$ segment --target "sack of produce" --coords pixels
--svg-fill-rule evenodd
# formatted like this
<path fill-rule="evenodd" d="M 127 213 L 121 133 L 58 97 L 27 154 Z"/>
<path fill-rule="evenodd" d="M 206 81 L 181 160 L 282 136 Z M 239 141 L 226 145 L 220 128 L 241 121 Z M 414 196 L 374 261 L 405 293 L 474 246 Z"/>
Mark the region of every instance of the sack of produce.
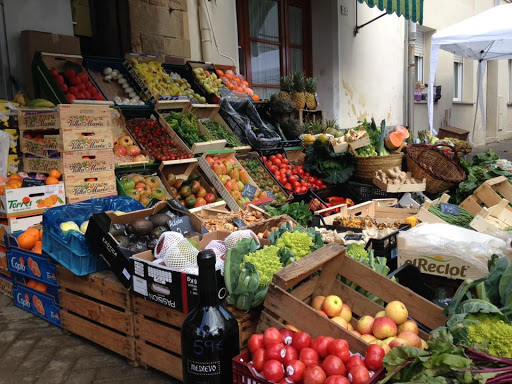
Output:
<path fill-rule="evenodd" d="M 506 242 L 497 238 L 470 230 L 447 224 L 429 224 L 423 223 L 407 231 L 400 232 L 397 237 L 398 253 L 398 265 L 413 264 L 419 268 L 421 272 L 450 278 L 463 279 L 476 279 L 488 275 L 488 262 L 494 254 L 500 257 L 506 257 L 510 252 L 510 241 Z"/>

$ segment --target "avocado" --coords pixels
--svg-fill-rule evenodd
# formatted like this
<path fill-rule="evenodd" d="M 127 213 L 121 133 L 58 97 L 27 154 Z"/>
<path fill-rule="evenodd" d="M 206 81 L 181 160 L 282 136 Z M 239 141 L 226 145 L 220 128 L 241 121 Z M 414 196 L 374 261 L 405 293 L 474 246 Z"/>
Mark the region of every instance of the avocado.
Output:
<path fill-rule="evenodd" d="M 169 230 L 170 229 L 166 226 L 158 226 L 153 229 L 150 234 L 151 239 L 159 239 L 162 234 L 163 233 Z"/>
<path fill-rule="evenodd" d="M 155 227 L 165 226 L 168 230 L 168 228 L 167 222 L 172 218 L 168 215 L 164 214 L 154 214 L 156 215 L 149 216 L 148 219 L 153 225 Z"/>
<path fill-rule="evenodd" d="M 133 243 L 129 244 L 128 249 L 131 251 L 138 253 L 148 250 L 148 248 L 145 243 L 139 242 L 135 243 Z"/>
<path fill-rule="evenodd" d="M 123 235 L 119 235 L 121 236 L 116 236 L 115 238 L 119 244 L 120 247 L 126 248 L 130 243 L 130 242 L 129 238 Z"/>
<path fill-rule="evenodd" d="M 154 227 L 153 223 L 150 221 L 146 219 L 138 219 L 128 225 L 127 230 L 129 233 L 134 234 L 138 236 L 142 236 L 149 235 Z"/>
<path fill-rule="evenodd" d="M 152 250 L 154 250 L 154 249 L 156 246 L 158 242 L 158 239 L 152 239 L 148 244 L 148 248 Z"/>
<path fill-rule="evenodd" d="M 125 225 L 121 224 L 114 224 L 116 223 L 112 224 L 110 229 L 109 232 L 111 234 L 115 237 L 125 235 Z"/>

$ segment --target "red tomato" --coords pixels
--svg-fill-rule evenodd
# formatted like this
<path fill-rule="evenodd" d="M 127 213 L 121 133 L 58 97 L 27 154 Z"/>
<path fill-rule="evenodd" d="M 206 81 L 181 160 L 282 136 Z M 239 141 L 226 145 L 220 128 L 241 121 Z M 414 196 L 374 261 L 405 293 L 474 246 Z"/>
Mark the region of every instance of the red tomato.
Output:
<path fill-rule="evenodd" d="M 64 93 L 68 92 L 68 87 L 67 85 L 63 83 L 64 84 L 60 84 L 60 87 L 63 93 L 64 91 Z"/>
<path fill-rule="evenodd" d="M 382 362 L 385 355 L 385 352 L 383 348 L 377 345 L 373 344 L 374 345 L 369 345 L 366 351 L 365 358 L 364 362 L 366 367 L 370 370 L 375 371 L 382 367 Z"/>
<path fill-rule="evenodd" d="M 285 355 L 283 359 L 284 366 L 285 365 L 287 365 L 290 361 L 294 360 L 298 360 L 299 358 L 297 350 L 293 347 L 289 345 L 285 345 L 284 347 L 285 351 Z"/>
<path fill-rule="evenodd" d="M 86 99 L 92 98 L 91 97 L 91 95 L 88 91 L 84 90 L 83 93 Z"/>
<path fill-rule="evenodd" d="M 282 160 L 280 159 L 284 159 L 283 158 L 282 154 L 278 153 L 278 155 L 277 153 L 275 157 L 277 157 L 275 158 Z"/>
<path fill-rule="evenodd" d="M 284 345 L 281 343 L 272 343 L 274 344 L 266 345 L 265 356 L 265 360 L 276 360 L 282 363 L 285 355 L 286 355 L 286 350 L 284 349 Z"/>
<path fill-rule="evenodd" d="M 312 365 L 314 366 L 307 367 L 304 373 L 304 384 L 324 384 L 326 379 L 326 374 L 321 367 L 317 365 Z"/>
<path fill-rule="evenodd" d="M 281 166 L 282 163 L 280 159 L 276 158 L 278 159 L 276 159 L 272 162 L 277 166 L 279 166 L 277 167 Z"/>
<path fill-rule="evenodd" d="M 76 85 L 77 89 L 81 92 L 83 92 L 87 89 L 86 88 L 84 84 L 78 84 Z"/>
<path fill-rule="evenodd" d="M 274 163 L 275 159 L 276 159 L 276 155 L 272 155 L 269 157 L 269 161 L 273 163 Z"/>
<path fill-rule="evenodd" d="M 329 345 L 334 339 L 331 337 L 320 336 L 311 341 L 311 347 L 316 350 L 321 358 L 326 358 L 329 354 L 328 349 Z"/>
<path fill-rule="evenodd" d="M 302 332 L 298 332 L 293 335 L 292 345 L 299 353 L 303 348 L 310 347 L 311 341 L 311 337 L 308 333 Z"/>
<path fill-rule="evenodd" d="M 300 188 L 300 193 L 306 193 L 308 189 L 308 187 L 304 186 Z"/>
<path fill-rule="evenodd" d="M 318 365 L 319 361 L 319 356 L 317 352 L 313 348 L 305 347 L 307 348 L 302 348 L 300 352 L 300 360 L 307 366 Z"/>
<path fill-rule="evenodd" d="M 352 384 L 365 384 L 370 378 L 369 372 L 367 368 L 363 366 L 354 366 L 349 372 L 349 373 L 348 377 Z"/>
<path fill-rule="evenodd" d="M 349 345 L 347 341 L 343 339 L 334 339 L 330 344 L 328 348 L 329 353 L 332 355 L 336 356 L 341 359 L 343 363 L 347 363 L 349 361 L 350 357 Z"/>
<path fill-rule="evenodd" d="M 85 97 L 85 95 L 81 92 L 80 92 L 75 95 L 77 99 L 84 99 Z"/>
<path fill-rule="evenodd" d="M 74 96 L 72 93 L 68 93 L 67 95 L 66 93 L 66 98 L 68 102 L 68 103 L 72 103 L 73 100 L 76 100 L 75 94 Z"/>
<path fill-rule="evenodd" d="M 304 372 L 306 368 L 305 364 L 302 361 L 298 360 L 292 360 L 287 364 L 286 369 L 286 374 L 287 378 L 288 378 L 294 382 L 300 382 L 303 380 Z"/>
<path fill-rule="evenodd" d="M 344 376 L 338 375 L 334 375 L 328 377 L 324 384 L 350 384 L 350 381 Z"/>
<path fill-rule="evenodd" d="M 263 335 L 261 334 L 253 334 L 250 338 L 248 342 L 248 348 L 252 355 L 258 348 L 262 348 L 264 347 L 263 340 Z"/>
<path fill-rule="evenodd" d="M 365 365 L 363 361 L 360 356 L 354 355 L 350 357 L 347 363 L 345 363 L 346 370 L 349 372 L 356 366 L 360 366 L 365 367 Z"/>
<path fill-rule="evenodd" d="M 77 76 L 69 78 L 69 81 L 71 84 L 77 86 L 75 85 L 81 84 L 81 79 L 78 77 Z"/>
<path fill-rule="evenodd" d="M 52 76 L 56 77 L 58 74 L 58 72 L 54 69 L 56 68 L 53 68 L 48 71 L 52 74 Z"/>
<path fill-rule="evenodd" d="M 289 190 L 293 189 L 292 188 L 292 185 L 288 182 L 284 184 L 284 188 L 288 189 Z"/>
<path fill-rule="evenodd" d="M 294 176 L 289 176 L 288 178 L 288 182 L 290 183 L 294 183 L 297 182 L 297 178 Z"/>
<path fill-rule="evenodd" d="M 253 354 L 252 359 L 254 368 L 259 372 L 263 369 L 265 361 L 265 349 L 263 348 L 258 348 Z"/>
<path fill-rule="evenodd" d="M 341 359 L 333 355 L 328 355 L 323 361 L 321 365 L 322 368 L 325 372 L 327 376 L 338 375 L 345 375 L 346 370 L 344 364 Z"/>
<path fill-rule="evenodd" d="M 265 378 L 272 382 L 278 382 L 283 379 L 284 375 L 284 370 L 283 365 L 278 361 L 274 360 L 270 360 L 265 362 L 263 370 L 263 374 Z"/>
<path fill-rule="evenodd" d="M 263 342 L 266 347 L 267 347 L 271 344 L 277 343 L 278 344 L 283 342 L 283 339 L 280 332 L 274 327 L 273 327 L 266 329 L 263 335 Z"/>
<path fill-rule="evenodd" d="M 293 331 L 289 330 L 291 329 L 284 328 L 280 330 L 281 336 L 282 334 L 283 340 L 285 345 L 291 345 L 293 338 Z"/>
<path fill-rule="evenodd" d="M 266 156 L 262 156 L 262 160 L 265 162 L 268 160 Z"/>
<path fill-rule="evenodd" d="M 295 194 L 301 194 L 302 192 L 301 193 L 301 189 L 299 186 L 298 188 L 294 188 L 293 190 Z"/>
<path fill-rule="evenodd" d="M 70 69 L 66 69 L 68 70 L 64 71 L 64 76 L 69 79 L 75 77 L 76 74 L 74 70 Z"/>
<path fill-rule="evenodd" d="M 58 84 L 60 85 L 65 84 L 65 82 L 63 76 L 59 75 L 58 74 L 55 78 Z"/>
<path fill-rule="evenodd" d="M 69 92 L 74 95 L 78 94 L 79 92 L 77 88 L 73 86 L 70 86 L 68 89 Z"/>
<path fill-rule="evenodd" d="M 287 158 L 283 158 L 282 161 L 282 163 L 286 165 L 289 164 L 289 160 Z"/>

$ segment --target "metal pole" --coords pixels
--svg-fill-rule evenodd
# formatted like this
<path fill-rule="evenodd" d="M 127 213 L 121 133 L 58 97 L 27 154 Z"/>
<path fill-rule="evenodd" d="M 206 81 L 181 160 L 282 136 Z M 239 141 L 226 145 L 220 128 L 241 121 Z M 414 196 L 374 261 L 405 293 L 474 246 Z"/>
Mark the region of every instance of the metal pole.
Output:
<path fill-rule="evenodd" d="M 409 39 L 408 52 L 408 90 L 407 94 L 408 110 L 408 127 L 411 132 L 415 133 L 414 126 L 414 97 L 415 79 L 415 63 L 414 56 L 416 36 L 416 24 L 411 21 L 408 21 L 409 25 L 408 32 Z"/>

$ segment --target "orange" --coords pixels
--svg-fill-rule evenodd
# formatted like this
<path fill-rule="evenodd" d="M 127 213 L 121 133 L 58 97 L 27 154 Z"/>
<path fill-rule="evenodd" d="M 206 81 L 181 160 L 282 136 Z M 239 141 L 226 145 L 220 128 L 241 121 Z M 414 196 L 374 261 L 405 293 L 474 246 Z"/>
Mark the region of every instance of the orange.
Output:
<path fill-rule="evenodd" d="M 31 279 L 27 281 L 26 286 L 30 288 L 34 288 L 36 286 L 37 282 L 35 280 L 31 280 Z"/>
<path fill-rule="evenodd" d="M 53 202 L 51 198 L 47 198 L 43 200 L 43 205 L 48 208 L 52 207 L 53 206 Z"/>
<path fill-rule="evenodd" d="M 46 178 L 45 183 L 47 185 L 54 185 L 59 183 L 59 181 L 56 177 L 50 176 Z"/>
<path fill-rule="evenodd" d="M 10 175 L 8 179 L 8 181 L 15 180 L 23 181 L 22 180 L 22 178 L 17 174 L 12 174 L 14 175 Z"/>
<path fill-rule="evenodd" d="M 243 82 L 242 80 L 242 84 L 244 84 L 247 88 L 249 85 L 249 83 L 248 82 L 244 80 Z"/>
<path fill-rule="evenodd" d="M 48 199 L 51 199 L 53 203 L 54 206 L 57 203 L 58 199 L 57 195 L 52 195 L 48 197 L 50 198 Z"/>
<path fill-rule="evenodd" d="M 5 185 L 0 185 L 0 195 L 5 195 Z"/>
<path fill-rule="evenodd" d="M 35 236 L 28 234 L 24 232 L 17 239 L 18 243 L 20 247 L 21 248 L 25 250 L 30 250 L 35 247 L 36 241 L 37 241 Z"/>
<path fill-rule="evenodd" d="M 35 284 L 34 289 L 40 292 L 45 293 L 46 293 L 47 289 L 47 285 L 41 282 L 36 282 L 36 286 Z"/>
<path fill-rule="evenodd" d="M 36 228 L 29 228 L 24 232 L 27 234 L 29 234 L 35 237 L 37 242 L 41 240 L 40 235 L 40 231 Z"/>
<path fill-rule="evenodd" d="M 216 71 L 217 76 L 220 78 L 224 76 L 224 72 L 222 70 L 218 69 Z"/>
<path fill-rule="evenodd" d="M 56 179 L 60 179 L 61 175 L 61 173 L 56 169 L 52 169 L 49 174 L 50 177 L 55 177 Z"/>
<path fill-rule="evenodd" d="M 255 100 L 253 101 L 259 101 L 260 100 L 258 95 L 254 94 L 253 96 L 252 94 L 252 98 Z"/>

